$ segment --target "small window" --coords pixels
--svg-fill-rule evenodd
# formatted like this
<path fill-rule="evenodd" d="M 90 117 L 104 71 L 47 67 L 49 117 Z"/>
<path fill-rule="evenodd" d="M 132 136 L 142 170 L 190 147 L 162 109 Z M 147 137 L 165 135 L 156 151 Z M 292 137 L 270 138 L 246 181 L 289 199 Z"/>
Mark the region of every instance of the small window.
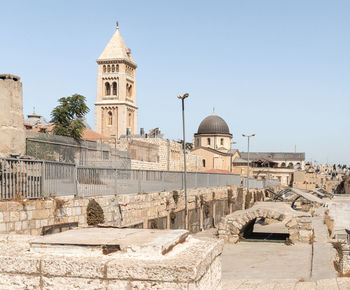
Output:
<path fill-rule="evenodd" d="M 223 147 L 224 144 L 224 140 L 225 139 L 221 138 L 220 143 Z"/>
<path fill-rule="evenodd" d="M 112 65 L 112 72 L 115 72 L 115 65 Z"/>
<path fill-rule="evenodd" d="M 207 145 L 210 146 L 211 145 L 211 141 L 210 138 L 207 138 Z"/>
<path fill-rule="evenodd" d="M 112 87 L 112 94 L 116 96 L 117 94 L 117 83 L 115 82 L 113 82 Z"/>
<path fill-rule="evenodd" d="M 107 72 L 109 73 L 111 70 L 111 68 L 109 64 L 107 67 Z"/>
<path fill-rule="evenodd" d="M 106 70 L 106 65 L 103 65 L 103 71 L 105 74 Z"/>
<path fill-rule="evenodd" d="M 108 125 L 112 125 L 113 123 L 113 115 L 111 111 L 109 111 L 108 114 Z"/>
<path fill-rule="evenodd" d="M 110 85 L 107 81 L 105 84 L 105 95 L 110 95 L 111 93 Z"/>
<path fill-rule="evenodd" d="M 202 161 L 203 167 L 206 167 L 206 160 L 204 158 Z"/>

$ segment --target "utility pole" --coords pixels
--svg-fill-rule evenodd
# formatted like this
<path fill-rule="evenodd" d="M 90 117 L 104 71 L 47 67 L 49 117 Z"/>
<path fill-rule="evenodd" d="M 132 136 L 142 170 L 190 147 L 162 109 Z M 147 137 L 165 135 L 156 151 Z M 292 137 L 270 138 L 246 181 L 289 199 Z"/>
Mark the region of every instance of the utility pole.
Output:
<path fill-rule="evenodd" d="M 184 175 L 183 173 L 184 184 L 185 204 L 185 229 L 188 229 L 188 209 L 187 192 L 186 173 L 186 149 L 185 130 L 185 123 L 184 104 L 184 100 L 190 95 L 187 93 L 186 92 L 183 96 L 179 95 L 178 94 L 178 99 L 181 99 L 182 103 L 182 113 L 183 133 L 183 145 L 184 165 Z"/>
<path fill-rule="evenodd" d="M 250 160 L 249 160 L 250 144 L 250 138 L 255 136 L 255 134 L 249 134 L 251 135 L 246 134 L 242 134 L 243 137 L 247 137 L 248 139 L 248 153 L 247 160 L 248 158 L 247 163 L 247 192 L 249 189 L 249 164 Z"/>

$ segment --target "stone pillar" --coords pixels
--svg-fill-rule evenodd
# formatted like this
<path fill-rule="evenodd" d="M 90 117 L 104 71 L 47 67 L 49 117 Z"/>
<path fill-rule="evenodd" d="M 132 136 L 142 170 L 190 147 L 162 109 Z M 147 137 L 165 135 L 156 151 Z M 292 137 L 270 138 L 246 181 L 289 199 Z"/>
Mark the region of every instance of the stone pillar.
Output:
<path fill-rule="evenodd" d="M 1 103 L 0 112 L 0 157 L 8 157 L 13 154 L 25 155 L 25 135 L 23 111 L 22 88 L 22 84 L 20 81 L 20 77 L 9 74 L 0 74 L 0 105 Z"/>

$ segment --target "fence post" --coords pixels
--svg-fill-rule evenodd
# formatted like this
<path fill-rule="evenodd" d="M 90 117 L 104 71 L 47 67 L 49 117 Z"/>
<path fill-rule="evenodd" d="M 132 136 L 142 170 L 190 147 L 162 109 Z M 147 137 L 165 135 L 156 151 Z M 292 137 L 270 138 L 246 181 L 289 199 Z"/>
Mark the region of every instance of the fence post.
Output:
<path fill-rule="evenodd" d="M 79 196 L 78 187 L 78 167 L 75 163 L 74 166 L 73 174 L 74 178 L 73 176 L 74 179 L 75 193 L 76 196 Z M 84 194 L 83 192 L 83 196 L 84 198 Z"/>
<path fill-rule="evenodd" d="M 42 161 L 41 174 L 41 190 L 40 195 L 42 196 L 46 196 L 45 187 L 46 170 L 46 165 L 45 161 Z"/>
<path fill-rule="evenodd" d="M 138 177 L 137 175 L 138 179 L 138 193 L 141 193 L 141 173 L 140 175 L 141 171 L 142 170 L 138 170 L 137 173 Z"/>
<path fill-rule="evenodd" d="M 4 160 L 1 160 L 1 177 L 0 181 L 1 185 L 1 199 L 4 199 L 4 181 L 5 177 L 4 166 Z"/>
<path fill-rule="evenodd" d="M 119 170 L 115 169 L 115 194 L 118 194 L 117 185 L 118 187 L 118 171 Z"/>

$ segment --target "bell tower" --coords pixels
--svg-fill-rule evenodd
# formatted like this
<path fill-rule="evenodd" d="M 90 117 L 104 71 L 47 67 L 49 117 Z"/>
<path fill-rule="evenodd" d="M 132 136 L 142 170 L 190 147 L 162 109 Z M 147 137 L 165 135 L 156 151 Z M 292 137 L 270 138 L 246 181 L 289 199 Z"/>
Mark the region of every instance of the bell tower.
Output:
<path fill-rule="evenodd" d="M 136 105 L 136 86 L 135 71 L 137 66 L 131 55 L 131 50 L 126 45 L 119 31 L 119 26 L 117 21 L 116 30 L 102 53 L 97 60 L 98 67 L 97 82 L 97 100 L 95 104 L 95 131 L 105 136 L 116 136 L 117 139 L 122 135 L 137 133 L 137 112 L 138 108 Z"/>

